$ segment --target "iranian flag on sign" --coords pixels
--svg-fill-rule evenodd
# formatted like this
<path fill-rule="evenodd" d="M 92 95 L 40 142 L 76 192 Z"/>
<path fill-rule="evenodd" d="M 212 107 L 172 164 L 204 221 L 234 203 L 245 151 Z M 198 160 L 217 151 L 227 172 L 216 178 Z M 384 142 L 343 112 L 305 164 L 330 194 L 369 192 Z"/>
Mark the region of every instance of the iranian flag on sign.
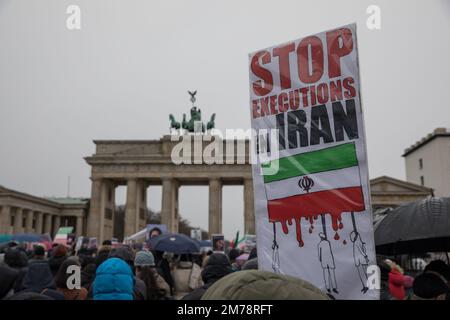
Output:
<path fill-rule="evenodd" d="M 262 164 L 263 177 L 267 200 L 268 213 L 270 222 L 281 222 L 284 233 L 288 234 L 288 225 L 294 220 L 296 224 L 297 239 L 300 246 L 303 246 L 300 222 L 301 218 L 308 219 L 312 225 L 315 218 L 322 214 L 330 214 L 332 218 L 332 226 L 335 231 L 342 228 L 341 217 L 342 212 L 360 212 L 365 210 L 364 199 L 355 147 L 355 143 L 352 142 L 318 150 L 289 156 L 268 162 Z M 274 174 L 268 174 L 274 165 L 278 165 L 278 171 Z M 335 239 L 340 239 L 336 232 Z M 278 164 L 273 164 L 276 160 Z"/>

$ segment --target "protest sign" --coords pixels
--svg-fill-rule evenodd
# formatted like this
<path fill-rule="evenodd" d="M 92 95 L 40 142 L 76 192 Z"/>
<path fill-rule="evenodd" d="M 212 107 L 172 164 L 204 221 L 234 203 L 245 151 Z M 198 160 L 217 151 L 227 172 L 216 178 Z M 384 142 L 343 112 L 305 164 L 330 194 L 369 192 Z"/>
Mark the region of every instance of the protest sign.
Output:
<path fill-rule="evenodd" d="M 252 167 L 253 173 L 259 269 L 288 274 L 308 281 L 339 299 L 377 299 L 379 293 L 369 285 L 367 270 L 368 266 L 376 263 L 374 244 L 363 115 L 361 106 L 356 24 L 346 26 L 268 48 L 250 54 L 250 106 L 253 129 L 257 132 L 254 147 L 257 157 Z"/>
<path fill-rule="evenodd" d="M 199 241 L 203 240 L 202 239 L 202 234 L 201 229 L 191 229 L 190 232 L 190 237 Z"/>
<path fill-rule="evenodd" d="M 225 252 L 225 246 L 224 235 L 218 234 L 213 234 L 212 236 L 212 240 L 213 252 L 218 252 L 222 253 Z"/>
<path fill-rule="evenodd" d="M 167 225 L 163 224 L 147 224 L 146 229 L 146 240 L 150 239 L 159 235 L 167 233 Z"/>

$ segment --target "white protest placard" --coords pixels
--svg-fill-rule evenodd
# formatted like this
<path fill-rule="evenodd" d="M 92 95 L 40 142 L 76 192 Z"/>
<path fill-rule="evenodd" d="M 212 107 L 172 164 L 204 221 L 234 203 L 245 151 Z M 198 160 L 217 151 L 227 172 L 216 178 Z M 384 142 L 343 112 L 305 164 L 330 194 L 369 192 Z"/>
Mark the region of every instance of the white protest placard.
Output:
<path fill-rule="evenodd" d="M 255 146 L 257 158 L 252 168 L 254 187 L 258 259 L 260 269 L 287 274 L 306 280 L 339 299 L 378 299 L 380 293 L 368 283 L 367 267 L 372 264 L 376 265 L 363 115 L 361 105 L 356 26 L 352 24 L 250 53 L 250 103 L 252 127 L 257 133 Z"/>

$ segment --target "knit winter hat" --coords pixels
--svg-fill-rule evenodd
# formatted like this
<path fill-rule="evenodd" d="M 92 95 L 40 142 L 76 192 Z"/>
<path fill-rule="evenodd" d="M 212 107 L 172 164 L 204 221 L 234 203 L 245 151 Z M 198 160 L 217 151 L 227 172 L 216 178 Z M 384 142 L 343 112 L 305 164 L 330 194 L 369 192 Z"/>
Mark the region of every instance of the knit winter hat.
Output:
<path fill-rule="evenodd" d="M 134 266 L 140 266 L 138 267 L 147 266 L 155 266 L 155 264 L 154 257 L 152 253 L 148 251 L 140 251 L 136 253 L 136 254 L 134 262 Z"/>

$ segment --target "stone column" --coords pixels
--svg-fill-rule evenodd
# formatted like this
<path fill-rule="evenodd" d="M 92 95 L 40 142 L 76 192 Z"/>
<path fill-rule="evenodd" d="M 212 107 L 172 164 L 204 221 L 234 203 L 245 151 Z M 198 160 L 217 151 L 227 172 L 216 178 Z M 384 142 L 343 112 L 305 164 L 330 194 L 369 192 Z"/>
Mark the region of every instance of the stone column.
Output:
<path fill-rule="evenodd" d="M 48 214 L 44 214 L 44 232 L 42 233 L 47 233 L 51 235 L 52 225 L 52 215 L 47 213 Z"/>
<path fill-rule="evenodd" d="M 209 234 L 222 234 L 222 183 L 220 179 L 216 178 L 209 179 L 209 231 L 208 229 Z"/>
<path fill-rule="evenodd" d="M 81 216 L 77 216 L 76 219 L 76 235 L 78 236 L 82 236 L 83 234 L 83 217 Z"/>
<path fill-rule="evenodd" d="M 128 237 L 132 235 L 137 232 L 137 226 L 139 221 L 138 202 L 138 196 L 137 179 L 127 179 L 127 193 L 125 213 L 124 222 L 124 237 Z"/>
<path fill-rule="evenodd" d="M 53 236 L 56 235 L 60 227 L 61 223 L 61 217 L 57 215 L 55 215 L 53 219 L 53 233 L 52 231 Z"/>
<path fill-rule="evenodd" d="M 253 187 L 253 183 L 252 179 L 244 179 L 244 230 L 245 234 L 255 235 L 255 219 L 254 200 Z"/>
<path fill-rule="evenodd" d="M 36 217 L 35 232 L 39 234 L 42 234 L 43 232 L 43 213 L 41 212 L 36 212 Z"/>
<path fill-rule="evenodd" d="M 103 188 L 104 183 L 102 179 L 96 178 L 92 179 L 90 204 L 89 213 L 87 219 L 87 237 L 96 237 L 99 243 L 103 232 L 103 228 L 104 214 L 105 209 L 103 195 L 104 195 Z"/>
<path fill-rule="evenodd" d="M 167 225 L 169 232 L 178 232 L 178 196 L 179 182 L 171 178 L 163 178 L 162 183 L 162 195 L 161 218 L 161 223 Z"/>
<path fill-rule="evenodd" d="M 23 225 L 23 209 L 21 208 L 16 208 L 16 211 L 14 219 L 14 226 L 13 233 L 15 234 L 24 232 Z"/>
<path fill-rule="evenodd" d="M 32 233 L 33 231 L 33 211 L 31 210 L 26 210 L 25 213 L 26 217 L 25 228 L 25 232 L 28 233 Z"/>
<path fill-rule="evenodd" d="M 139 195 L 138 200 L 138 211 L 139 209 L 138 216 L 138 224 L 137 231 L 141 230 L 146 227 L 147 221 L 148 210 L 147 207 L 147 193 L 148 183 L 145 181 L 141 181 L 138 185 L 138 191 Z"/>
<path fill-rule="evenodd" d="M 105 180 L 103 187 L 103 197 L 104 209 L 103 220 L 102 225 L 103 227 L 100 233 L 101 237 L 100 236 L 101 241 L 108 239 L 109 241 L 113 236 L 114 231 L 113 229 L 114 225 L 115 211 L 115 193 L 116 183 L 111 180 Z"/>
<path fill-rule="evenodd" d="M 10 206 L 4 205 L 1 207 L 0 216 L 0 234 L 10 234 L 11 232 L 10 223 L 11 225 L 11 219 Z"/>

